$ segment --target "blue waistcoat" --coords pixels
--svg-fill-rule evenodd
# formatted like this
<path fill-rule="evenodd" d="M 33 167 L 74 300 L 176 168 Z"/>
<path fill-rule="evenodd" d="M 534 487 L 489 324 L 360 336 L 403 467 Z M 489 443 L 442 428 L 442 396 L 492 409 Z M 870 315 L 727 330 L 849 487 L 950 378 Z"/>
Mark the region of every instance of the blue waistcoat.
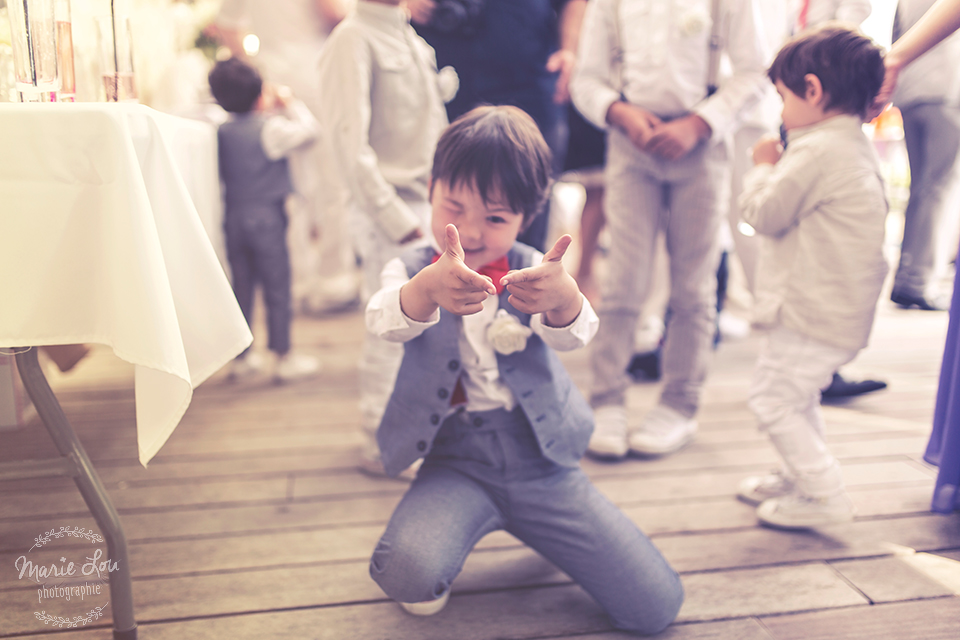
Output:
<path fill-rule="evenodd" d="M 462 329 L 462 318 L 441 309 L 439 322 L 405 344 L 405 351 L 395 386 L 377 433 L 377 438 L 386 472 L 393 477 L 428 452 L 443 420 L 451 411 L 450 399 L 461 370 L 459 335 Z M 575 467 L 586 449 L 593 426 L 592 413 L 585 399 L 573 383 L 554 351 L 545 344 L 538 335 L 529 336 L 525 350 L 508 355 L 496 354 L 501 378 L 512 392 L 528 419 L 544 456 L 560 466 Z M 430 264 L 434 251 L 427 247 L 406 253 L 402 258 L 411 277 Z M 517 242 L 507 254 L 511 270 L 530 266 L 534 250 Z M 529 327 L 530 315 L 521 313 L 507 302 L 510 293 L 504 291 L 500 296 L 499 305 Z"/>
<path fill-rule="evenodd" d="M 238 115 L 224 123 L 218 128 L 218 150 L 220 174 L 224 185 L 226 218 L 248 212 L 255 212 L 265 208 L 272 209 L 281 204 L 293 190 L 286 157 L 271 161 L 262 148 L 261 133 L 267 118 L 261 114 L 252 112 Z"/>

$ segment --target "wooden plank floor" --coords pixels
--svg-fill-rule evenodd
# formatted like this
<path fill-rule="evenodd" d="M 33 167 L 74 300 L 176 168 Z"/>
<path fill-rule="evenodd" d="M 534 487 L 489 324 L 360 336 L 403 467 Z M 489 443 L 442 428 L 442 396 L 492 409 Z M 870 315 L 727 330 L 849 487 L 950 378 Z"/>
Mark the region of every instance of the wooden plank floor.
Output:
<path fill-rule="evenodd" d="M 366 573 L 368 557 L 404 487 L 404 482 L 366 477 L 355 470 L 358 414 L 355 366 L 361 334 L 359 312 L 322 319 L 297 318 L 294 341 L 325 361 L 317 380 L 275 388 L 262 380 L 228 386 L 221 374 L 199 388 L 181 425 L 147 469 L 137 465 L 131 368 L 102 347 L 70 375 L 50 374 L 52 383 L 115 502 L 129 538 L 137 615 L 143 639 L 269 638 L 416 639 L 572 638 L 614 640 L 628 636 L 612 631 L 598 606 L 565 576 L 505 533 L 483 539 L 455 584 L 449 607 L 435 618 L 413 619 L 384 597 Z M 806 533 L 789 533 L 758 527 L 752 509 L 734 499 L 736 485 L 743 476 L 768 470 L 775 462 L 774 451 L 755 427 L 744 400 L 759 338 L 725 343 L 717 350 L 700 417 L 698 441 L 672 458 L 615 464 L 583 462 L 596 484 L 648 533 L 682 575 L 688 597 L 677 621 L 661 638 L 771 640 L 826 638 L 909 639 L 960 639 L 960 514 L 936 515 L 927 511 L 935 471 L 920 460 L 929 431 L 947 314 L 897 310 L 882 302 L 872 346 L 848 370 L 890 381 L 889 390 L 826 408 L 830 446 L 840 460 L 859 515 L 854 523 Z M 63 527 L 95 527 L 71 480 L 35 480 L 0 483 L 0 637 L 49 637 L 88 640 L 109 639 L 109 615 L 82 628 L 57 631 L 34 617 L 40 609 L 66 616 L 86 614 L 92 601 L 40 600 L 35 588 L 18 578 L 15 563 L 43 533 Z M 0 433 L 0 460 L 46 457 L 54 451 L 41 425 Z M 35 564 L 56 564 L 60 557 L 86 557 L 92 547 L 87 541 L 65 537 L 28 553 Z M 628 402 L 637 421 L 656 396 L 656 384 L 633 386 Z M 587 381 L 585 353 L 563 356 L 579 385 Z"/>

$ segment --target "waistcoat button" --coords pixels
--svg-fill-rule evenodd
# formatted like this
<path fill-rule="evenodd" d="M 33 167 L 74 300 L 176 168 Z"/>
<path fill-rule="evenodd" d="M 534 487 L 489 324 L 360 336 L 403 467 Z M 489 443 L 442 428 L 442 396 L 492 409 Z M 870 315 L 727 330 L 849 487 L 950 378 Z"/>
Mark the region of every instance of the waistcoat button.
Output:
<path fill-rule="evenodd" d="M 448 364 L 448 368 L 452 371 L 456 371 L 459 367 L 459 362 L 456 360 L 451 360 Z"/>
<path fill-rule="evenodd" d="M 449 393 L 446 389 L 442 388 L 440 388 L 437 393 L 438 397 L 441 399 L 445 399 L 448 397 Z"/>
<path fill-rule="evenodd" d="M 421 452 L 425 451 L 427 447 L 427 446 L 426 442 L 421 440 L 417 444 L 417 449 Z"/>
<path fill-rule="evenodd" d="M 437 414 L 432 414 L 430 417 L 430 421 L 432 425 L 436 425 L 439 424 L 440 420 L 440 416 Z"/>

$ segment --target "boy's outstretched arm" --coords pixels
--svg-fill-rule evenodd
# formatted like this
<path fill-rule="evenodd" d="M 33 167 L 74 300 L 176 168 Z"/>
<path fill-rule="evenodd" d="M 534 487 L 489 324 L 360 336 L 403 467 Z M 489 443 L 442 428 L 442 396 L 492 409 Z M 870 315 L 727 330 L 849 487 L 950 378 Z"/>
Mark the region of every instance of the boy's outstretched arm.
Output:
<path fill-rule="evenodd" d="M 580 313 L 583 302 L 582 296 L 576 282 L 563 266 L 561 260 L 572 240 L 571 235 L 563 235 L 544 256 L 540 265 L 510 272 L 500 280 L 511 294 L 509 301 L 518 311 L 530 314 L 543 313 L 544 324 L 554 327 L 566 327 L 575 321 Z"/>
<path fill-rule="evenodd" d="M 457 228 L 449 223 L 446 228 L 445 251 L 437 261 L 421 270 L 406 284 L 400 289 L 400 303 L 403 313 L 412 320 L 426 323 L 436 311 L 439 306 L 450 312 L 459 315 L 469 315 L 481 311 L 483 302 L 490 295 L 496 294 L 496 289 L 491 280 L 466 266 Z"/>

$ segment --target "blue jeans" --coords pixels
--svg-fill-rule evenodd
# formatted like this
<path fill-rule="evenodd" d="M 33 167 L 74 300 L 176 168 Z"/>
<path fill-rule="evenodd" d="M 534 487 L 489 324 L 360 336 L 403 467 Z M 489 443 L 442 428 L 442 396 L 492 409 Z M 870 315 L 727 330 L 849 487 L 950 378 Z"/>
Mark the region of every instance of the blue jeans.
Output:
<path fill-rule="evenodd" d="M 580 468 L 560 467 L 543 457 L 524 413 L 518 408 L 512 412 L 501 410 L 470 413 L 460 411 L 445 420 L 416 478 L 395 511 L 371 558 L 370 574 L 390 598 L 403 602 L 419 602 L 440 598 L 459 573 L 468 554 L 483 536 L 498 529 L 506 530 L 560 568 L 598 601 L 618 628 L 646 634 L 658 633 L 674 620 L 684 599 L 680 578 L 653 544 L 618 508 L 598 492 Z"/>

